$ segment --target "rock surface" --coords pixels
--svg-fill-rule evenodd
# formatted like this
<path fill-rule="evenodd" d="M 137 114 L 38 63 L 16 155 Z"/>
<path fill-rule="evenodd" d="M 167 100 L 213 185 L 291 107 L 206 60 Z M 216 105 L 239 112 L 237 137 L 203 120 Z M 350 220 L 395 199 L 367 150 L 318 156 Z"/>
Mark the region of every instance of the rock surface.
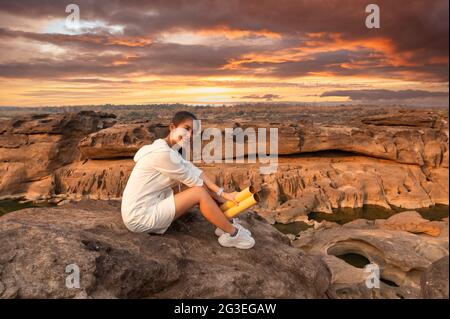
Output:
<path fill-rule="evenodd" d="M 107 297 L 116 298 L 214 297 L 371 298 L 448 298 L 448 218 L 438 222 L 427 221 L 414 211 L 398 214 L 386 220 L 356 220 L 343 226 L 330 222 L 317 223 L 292 241 L 278 232 L 259 216 L 270 222 L 306 221 L 310 211 L 330 213 L 336 208 L 376 205 L 386 208 L 394 206 L 410 209 L 448 203 L 448 112 L 419 109 L 367 110 L 361 107 L 349 107 L 336 114 L 336 108 L 305 109 L 302 114 L 283 112 L 275 114 L 262 110 L 245 111 L 231 121 L 224 109 L 199 109 L 203 129 L 216 126 L 223 131 L 230 127 L 246 129 L 275 126 L 279 131 L 279 159 L 277 172 L 260 174 L 261 163 L 197 164 L 228 190 L 240 190 L 252 183 L 261 188 L 262 201 L 252 210 L 258 213 L 243 215 L 243 222 L 254 234 L 258 244 L 250 252 L 220 248 L 213 233 L 213 227 L 196 214 L 191 214 L 176 222 L 164 236 L 129 233 L 123 226 L 117 202 L 82 201 L 53 208 L 32 208 L 0 217 L 0 298 L 62 297 L 67 298 Z M 84 112 L 36 115 L 0 121 L 0 197 L 50 198 L 67 203 L 72 198 L 119 199 L 134 164 L 132 157 L 140 147 L 167 133 L 169 113 L 144 122 L 117 123 L 114 114 Z M 367 289 L 366 284 L 367 274 L 360 264 L 365 261 L 379 264 L 382 279 L 380 289 Z M 75 262 L 81 269 L 81 289 L 65 288 L 65 266 Z"/>
<path fill-rule="evenodd" d="M 423 110 L 401 110 L 395 113 L 386 112 L 377 115 L 363 116 L 369 111 L 353 108 L 338 116 L 331 110 L 320 114 L 320 118 L 299 119 L 295 117 L 283 119 L 283 112 L 263 122 L 261 113 L 255 112 L 242 118 L 220 122 L 214 119 L 214 110 L 209 111 L 208 120 L 202 122 L 202 130 L 216 126 L 224 132 L 225 128 L 255 129 L 259 127 L 276 127 L 279 131 L 279 158 L 278 169 L 271 174 L 261 174 L 259 170 L 265 164 L 229 163 L 216 164 L 196 163 L 231 191 L 242 189 L 253 183 L 263 186 L 264 197 L 256 211 L 271 221 L 286 223 L 304 220 L 307 213 L 312 211 L 330 213 L 333 209 L 342 207 L 357 208 L 367 205 L 377 205 L 388 209 L 394 206 L 409 209 L 428 207 L 438 204 L 449 205 L 448 190 L 448 123 L 443 112 Z M 167 123 L 161 123 L 158 119 L 137 123 L 115 123 L 112 115 L 92 112 L 81 112 L 76 114 L 37 115 L 2 122 L 0 133 L 0 172 L 3 177 L 0 182 L 0 197 L 23 196 L 29 199 L 68 197 L 72 198 L 119 199 L 134 164 L 132 158 L 139 147 L 165 135 L 167 131 Z"/>
<path fill-rule="evenodd" d="M 425 234 L 432 236 L 439 236 L 441 232 L 443 227 L 443 223 L 435 221 L 429 221 L 421 217 L 420 213 L 413 211 L 407 211 L 396 214 L 384 221 L 384 220 L 377 221 L 377 225 L 379 228 L 391 230 L 401 230 L 412 233 Z"/>
<path fill-rule="evenodd" d="M 383 126 L 385 127 L 367 125 L 359 127 L 339 126 L 318 126 L 312 125 L 299 128 L 302 143 L 300 149 L 303 152 L 315 152 L 329 150 L 338 150 L 350 152 L 372 157 L 388 159 L 399 163 L 412 164 L 421 166 L 425 165 L 433 167 L 438 167 L 442 165 L 448 168 L 448 163 L 442 161 L 448 151 L 448 135 L 443 131 L 429 128 L 393 127 Z"/>
<path fill-rule="evenodd" d="M 434 263 L 442 258 L 448 258 L 449 251 L 448 242 L 448 218 L 444 221 L 440 222 L 442 231 L 438 237 L 434 237 L 427 235 L 418 235 L 403 231 L 378 228 L 376 221 L 359 220 L 340 226 L 336 224 L 316 229 L 311 228 L 301 233 L 299 237 L 293 241 L 293 246 L 301 248 L 310 254 L 319 255 L 327 265 L 332 274 L 331 286 L 330 291 L 334 298 L 419 298 L 424 295 L 431 297 L 436 295 L 432 291 L 441 291 L 442 282 L 448 282 L 448 274 L 441 270 L 436 271 L 429 269 Z M 366 260 L 365 264 L 373 263 L 379 267 L 380 288 L 367 288 L 366 281 L 370 273 L 359 264 L 362 258 Z M 428 281 L 421 276 L 437 278 L 430 286 L 430 290 L 425 290 L 423 280 Z M 348 263 L 344 258 L 350 258 Z"/>
<path fill-rule="evenodd" d="M 357 156 L 343 159 L 330 156 L 306 157 L 289 159 L 289 163 L 281 158 L 277 172 L 269 175 L 259 175 L 259 165 L 245 164 L 231 164 L 199 165 L 203 169 L 219 183 L 229 190 L 241 190 L 251 183 L 262 185 L 262 201 L 256 211 L 269 220 L 285 223 L 304 220 L 307 213 L 311 211 L 331 213 L 333 208 L 346 207 L 356 208 L 365 205 L 377 205 L 388 209 L 394 206 L 410 209 L 432 206 L 436 204 L 448 204 L 448 170 L 443 168 L 433 168 L 428 179 L 418 166 L 394 163 L 382 160 Z M 55 193 L 77 198 L 85 196 L 97 199 L 119 199 L 134 164 L 133 160 L 125 159 L 114 160 L 89 160 L 85 162 L 78 162 L 62 167 L 54 172 Z"/>
<path fill-rule="evenodd" d="M 115 116 L 111 114 L 84 111 L 79 113 L 45 114 L 24 116 L 24 117 L 0 121 L 0 197 L 8 197 L 12 195 L 24 196 L 30 199 L 35 199 L 41 197 L 50 197 L 54 194 L 52 177 L 53 171 L 63 166 L 79 160 L 78 144 L 82 138 L 91 133 L 113 125 Z"/>
<path fill-rule="evenodd" d="M 423 274 L 421 279 L 422 293 L 422 298 L 429 299 L 449 299 L 449 282 L 448 278 L 449 272 L 449 256 L 446 256 L 433 263 Z"/>
<path fill-rule="evenodd" d="M 242 224 L 251 229 L 256 242 L 254 249 L 242 250 L 221 247 L 218 243 L 212 226 L 198 213 L 192 212 L 175 222 L 164 235 L 135 234 L 128 231 L 122 223 L 118 202 L 83 201 L 54 208 L 33 208 L 7 214 L 0 219 L 0 298 L 226 298 L 326 298 L 331 274 L 319 259 L 306 254 L 302 250 L 292 247 L 289 240 L 256 214 L 249 213 L 241 217 Z M 80 288 L 67 288 L 65 284 L 67 276 L 66 267 L 74 263 L 80 268 Z"/>
<path fill-rule="evenodd" d="M 118 124 L 112 127 L 104 129 L 89 135 L 80 141 L 78 147 L 83 157 L 87 159 L 103 159 L 132 158 L 139 148 L 147 144 L 151 144 L 156 138 L 165 137 L 168 133 L 167 126 L 159 124 L 140 123 L 142 124 Z"/>
<path fill-rule="evenodd" d="M 400 163 L 434 167 L 444 166 L 448 168 L 448 131 L 442 128 L 426 127 L 364 125 L 357 126 L 343 125 L 290 123 L 266 122 L 261 123 L 256 122 L 251 124 L 227 123 L 212 123 L 202 124 L 202 130 L 212 127 L 220 129 L 222 137 L 226 137 L 225 128 L 240 128 L 244 132 L 249 129 L 257 132 L 258 128 L 265 128 L 270 127 L 278 129 L 278 155 L 288 155 L 328 151 L 342 151 L 366 156 L 391 160 Z M 92 159 L 101 158 L 132 157 L 138 148 L 146 143 L 151 143 L 155 138 L 163 136 L 168 130 L 161 124 L 128 124 L 120 125 L 92 134 L 80 142 L 80 148 L 85 156 Z M 245 145 L 244 155 L 253 154 L 258 151 L 257 142 L 242 133 L 233 139 L 236 143 L 241 135 Z M 267 131 L 267 151 L 270 151 L 270 133 Z M 220 148 L 221 152 L 221 159 L 226 158 L 223 143 Z M 207 145 L 211 140 L 204 140 L 201 145 Z"/>

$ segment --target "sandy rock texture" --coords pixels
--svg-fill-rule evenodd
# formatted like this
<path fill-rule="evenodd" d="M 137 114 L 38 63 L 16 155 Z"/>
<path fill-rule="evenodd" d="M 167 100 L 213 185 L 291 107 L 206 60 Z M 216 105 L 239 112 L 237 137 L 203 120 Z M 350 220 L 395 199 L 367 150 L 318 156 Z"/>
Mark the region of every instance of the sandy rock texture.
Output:
<path fill-rule="evenodd" d="M 445 282 L 448 282 L 448 272 L 445 273 L 445 259 L 448 270 L 449 247 L 448 242 L 448 218 L 439 222 L 428 222 L 418 217 L 416 212 L 404 212 L 402 216 L 395 215 L 386 220 L 378 220 L 372 221 L 360 219 L 340 226 L 334 223 L 325 222 L 315 229 L 311 228 L 301 233 L 293 242 L 293 246 L 298 247 L 311 254 L 321 257 L 332 273 L 331 288 L 334 298 L 420 298 L 424 296 L 431 298 L 439 298 L 445 295 Z M 369 288 L 366 284 L 370 271 L 358 264 L 345 261 L 337 256 L 366 258 L 366 264 L 371 263 L 377 265 L 379 272 L 380 286 L 376 289 Z M 432 225 L 439 231 L 433 231 L 433 236 L 429 235 Z M 419 232 L 418 225 L 423 225 Z"/>
<path fill-rule="evenodd" d="M 119 203 L 88 200 L 51 208 L 33 208 L 7 214 L 0 218 L 0 298 L 227 298 L 326 298 L 330 280 L 330 274 L 326 266 L 319 259 L 291 246 L 289 239 L 256 214 L 248 213 L 241 217 L 242 224 L 251 230 L 257 244 L 250 251 L 220 247 L 214 232 L 214 228 L 195 210 L 174 223 L 164 235 L 135 234 L 126 229 L 121 219 Z M 76 264 L 80 270 L 80 288 L 66 288 L 66 266 Z"/>

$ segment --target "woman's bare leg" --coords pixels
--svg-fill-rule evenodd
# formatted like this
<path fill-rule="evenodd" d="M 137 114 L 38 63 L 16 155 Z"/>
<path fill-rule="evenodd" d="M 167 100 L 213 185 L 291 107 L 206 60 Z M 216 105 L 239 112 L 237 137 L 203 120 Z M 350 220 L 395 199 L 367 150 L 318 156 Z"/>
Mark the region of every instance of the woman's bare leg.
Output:
<path fill-rule="evenodd" d="M 233 234 L 235 230 L 234 226 L 230 223 L 228 219 L 223 213 L 215 201 L 204 187 L 200 186 L 192 187 L 174 195 L 176 208 L 175 219 L 176 219 L 185 213 L 189 209 L 198 203 L 203 216 L 210 222 L 227 233 Z"/>

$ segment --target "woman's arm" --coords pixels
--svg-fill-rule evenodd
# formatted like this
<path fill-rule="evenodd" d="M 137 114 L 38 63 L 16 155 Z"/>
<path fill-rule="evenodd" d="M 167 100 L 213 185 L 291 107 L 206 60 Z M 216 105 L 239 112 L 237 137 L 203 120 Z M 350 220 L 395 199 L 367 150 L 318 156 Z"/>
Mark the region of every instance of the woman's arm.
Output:
<path fill-rule="evenodd" d="M 239 203 L 235 200 L 236 192 L 230 193 L 223 192 L 221 197 L 217 196 L 217 192 L 220 188 L 219 186 L 215 184 L 207 174 L 203 171 L 200 175 L 200 177 L 203 181 L 203 186 L 205 186 L 213 193 L 212 196 L 217 200 L 221 201 L 221 199 L 229 200 L 234 202 L 237 206 L 238 204 Z"/>
<path fill-rule="evenodd" d="M 200 175 L 200 177 L 203 181 L 205 186 L 207 186 L 213 193 L 217 193 L 217 192 L 220 188 L 219 186 L 215 184 L 207 174 L 203 171 Z"/>
<path fill-rule="evenodd" d="M 219 205 L 220 205 L 227 201 L 227 200 L 222 197 L 217 195 L 217 194 L 212 191 L 204 184 L 203 186 L 208 192 L 211 196 L 218 204 Z"/>
<path fill-rule="evenodd" d="M 172 150 L 155 153 L 152 153 L 146 156 L 145 160 L 148 165 L 171 179 L 182 183 L 189 187 L 198 186 L 203 186 L 203 180 L 199 177 L 202 172 L 199 168 L 195 170 L 187 166 L 180 161 L 181 156 L 177 153 Z"/>
<path fill-rule="evenodd" d="M 221 188 L 215 184 L 209 176 L 202 170 L 193 164 L 192 162 L 188 161 L 181 156 L 180 157 L 181 161 L 185 164 L 188 169 L 192 171 L 193 175 L 198 176 L 203 182 L 203 187 L 207 189 L 213 198 L 220 203 L 226 202 L 228 200 L 233 201 L 236 205 L 240 205 L 235 199 L 237 192 L 227 193 L 223 191 L 221 196 L 217 196 L 217 191 Z"/>

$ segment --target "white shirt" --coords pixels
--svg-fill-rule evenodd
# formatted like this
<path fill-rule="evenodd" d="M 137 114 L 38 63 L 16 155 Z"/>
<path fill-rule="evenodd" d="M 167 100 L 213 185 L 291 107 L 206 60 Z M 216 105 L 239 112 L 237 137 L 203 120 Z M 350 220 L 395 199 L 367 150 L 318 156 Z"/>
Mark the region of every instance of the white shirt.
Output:
<path fill-rule="evenodd" d="M 134 160 L 136 163 L 130 175 L 123 193 L 121 210 L 125 220 L 128 215 L 133 215 L 138 208 L 151 206 L 168 197 L 173 194 L 172 186 L 180 182 L 190 187 L 203 185 L 203 180 L 199 177 L 203 171 L 182 157 L 180 153 L 171 148 L 164 139 L 157 139 L 151 144 L 141 147 L 135 155 Z"/>

